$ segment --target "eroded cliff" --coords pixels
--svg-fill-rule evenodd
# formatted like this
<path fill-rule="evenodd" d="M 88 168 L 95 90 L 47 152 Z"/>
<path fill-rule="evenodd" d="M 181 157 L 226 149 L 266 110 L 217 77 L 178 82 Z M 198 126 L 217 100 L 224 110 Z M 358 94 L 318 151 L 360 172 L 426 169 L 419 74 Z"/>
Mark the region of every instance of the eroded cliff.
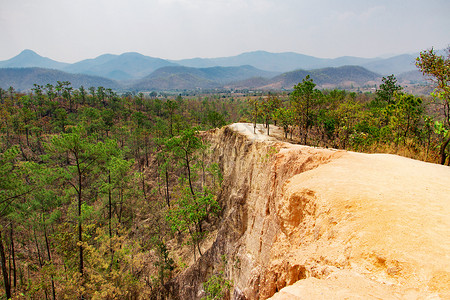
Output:
<path fill-rule="evenodd" d="M 219 199 L 224 211 L 214 241 L 204 255 L 170 283 L 173 298 L 190 299 L 201 298 L 204 294 L 202 283 L 219 268 L 224 268 L 224 275 L 233 282 L 231 299 L 279 299 L 408 298 L 413 299 L 450 297 L 450 168 L 390 155 L 372 155 L 294 145 L 264 135 L 261 127 L 255 135 L 250 124 L 235 124 L 206 134 L 225 177 Z"/>

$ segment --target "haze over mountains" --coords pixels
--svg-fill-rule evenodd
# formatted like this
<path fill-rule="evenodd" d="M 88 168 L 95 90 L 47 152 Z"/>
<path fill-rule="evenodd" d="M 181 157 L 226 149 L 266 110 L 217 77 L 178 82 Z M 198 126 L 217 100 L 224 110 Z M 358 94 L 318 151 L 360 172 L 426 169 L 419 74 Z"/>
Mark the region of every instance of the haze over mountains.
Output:
<path fill-rule="evenodd" d="M 121 89 L 121 85 L 116 81 L 102 77 L 83 74 L 74 74 L 52 69 L 32 67 L 33 68 L 0 68 L 0 87 L 6 89 L 11 86 L 18 91 L 26 91 L 31 89 L 36 84 L 44 86 L 48 83 L 55 85 L 59 81 L 69 81 L 73 87 L 78 88 L 82 86 L 87 88 L 91 86 L 97 87 L 102 85 L 104 88 Z"/>
<path fill-rule="evenodd" d="M 241 54 L 236 56 L 217 58 L 199 58 L 171 61 L 179 64 L 192 67 L 232 66 L 236 66 L 248 64 L 263 70 L 276 71 L 281 73 L 292 71 L 298 69 L 304 69 L 308 70 L 331 67 L 337 67 L 349 65 L 355 65 L 364 67 L 373 72 L 379 73 L 382 75 L 388 75 L 394 73 L 398 74 L 416 69 L 414 63 L 417 55 L 411 55 L 407 54 L 395 56 L 390 58 L 363 58 L 347 56 L 331 59 L 315 57 L 291 52 L 279 53 L 272 53 L 264 51 L 256 51 Z"/>
<path fill-rule="evenodd" d="M 43 78 L 47 80 L 70 80 L 75 88 L 77 84 L 84 82 L 83 86 L 107 86 L 115 89 L 132 90 L 204 89 L 225 87 L 232 88 L 290 88 L 304 78 L 309 73 L 317 84 L 324 86 L 337 86 L 356 85 L 361 86 L 389 74 L 399 75 L 409 71 L 412 77 L 417 78 L 417 71 L 414 63 L 416 55 L 405 54 L 387 58 L 363 58 L 346 56 L 333 59 L 319 58 L 291 52 L 279 53 L 272 53 L 263 51 L 247 52 L 236 56 L 216 58 L 198 58 L 179 60 L 168 60 L 146 56 L 135 52 L 124 53 L 120 55 L 106 54 L 71 64 L 56 61 L 39 55 L 31 50 L 24 50 L 18 55 L 8 60 L 0 61 L 0 86 L 4 88 L 14 83 L 16 88 L 27 89 L 32 87 L 32 82 L 41 84 Z M 28 68 L 17 72 L 16 68 Z M 42 69 L 52 69 L 51 73 Z M 75 79 L 73 74 L 79 74 Z"/>

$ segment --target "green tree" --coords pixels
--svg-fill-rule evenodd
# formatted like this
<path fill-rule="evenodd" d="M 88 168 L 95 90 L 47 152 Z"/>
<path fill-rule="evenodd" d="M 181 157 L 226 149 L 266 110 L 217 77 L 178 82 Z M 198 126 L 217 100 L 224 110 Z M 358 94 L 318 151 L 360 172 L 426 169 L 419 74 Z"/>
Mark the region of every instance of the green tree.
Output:
<path fill-rule="evenodd" d="M 260 112 L 260 99 L 258 99 L 254 97 L 250 97 L 247 99 L 247 103 L 249 107 L 249 112 L 251 120 L 253 124 L 254 129 L 254 133 L 256 133 L 256 126 Z"/>
<path fill-rule="evenodd" d="M 320 99 L 322 95 L 320 91 L 314 88 L 316 85 L 308 74 L 302 82 L 294 86 L 294 90 L 290 96 L 292 106 L 296 117 L 296 121 L 301 131 L 303 138 L 303 144 L 307 145 L 307 140 L 309 131 L 313 124 L 316 116 L 316 109 L 318 106 Z"/>
<path fill-rule="evenodd" d="M 169 99 L 164 103 L 164 106 L 166 110 L 169 115 L 169 131 L 171 138 L 174 134 L 173 131 L 173 127 L 175 111 L 178 109 L 179 105 L 177 102 Z"/>
<path fill-rule="evenodd" d="M 80 104 L 84 105 L 86 102 L 87 93 L 83 85 L 81 85 L 78 90 L 79 90 L 79 96 Z"/>
<path fill-rule="evenodd" d="M 104 179 L 99 189 L 106 196 L 106 207 L 108 223 L 108 231 L 110 242 L 110 251 L 111 259 L 109 268 L 111 269 L 114 261 L 114 248 L 112 245 L 112 240 L 115 232 L 113 214 L 114 207 L 118 207 L 116 221 L 120 224 L 122 217 L 122 210 L 124 203 L 124 196 L 129 189 L 133 189 L 130 186 L 131 178 L 134 174 L 131 168 L 135 161 L 125 159 L 125 155 L 126 149 L 121 149 L 117 147 L 117 140 L 107 139 L 104 144 L 103 155 L 99 158 L 99 163 Z"/>
<path fill-rule="evenodd" d="M 23 189 L 20 172 L 18 168 L 18 164 L 17 157 L 19 152 L 17 147 L 13 147 L 0 154 L 0 178 L 3 178 L 0 182 L 0 220 L 3 220 L 11 211 L 11 203 L 26 193 Z M 0 224 L 0 260 L 3 277 L 3 282 L 7 299 L 11 299 L 11 283 L 9 278 L 5 252 L 4 247 L 4 239 L 3 235 L 5 228 Z"/>
<path fill-rule="evenodd" d="M 49 101 L 50 100 L 51 101 L 52 100 L 56 97 L 56 93 L 54 91 L 54 86 L 51 84 L 47 84 L 45 88 L 46 89 L 46 93 Z"/>
<path fill-rule="evenodd" d="M 269 95 L 261 101 L 260 106 L 261 104 L 261 108 L 260 110 L 265 123 L 265 125 L 267 129 L 267 134 L 268 136 L 270 132 L 269 127 L 270 129 L 270 121 L 275 118 L 274 117 L 274 112 L 281 104 L 279 98 L 275 95 L 271 93 L 269 93 Z"/>
<path fill-rule="evenodd" d="M 345 149 L 348 147 L 351 141 L 352 134 L 354 134 L 356 130 L 355 128 L 358 123 L 359 119 L 364 119 L 362 116 L 362 105 L 358 102 L 351 96 L 344 98 L 344 100 L 338 104 L 338 107 L 333 112 L 334 117 L 335 121 L 334 123 L 336 135 L 337 144 L 340 148 Z"/>
<path fill-rule="evenodd" d="M 207 114 L 207 120 L 211 127 L 214 128 L 221 127 L 225 125 L 226 124 L 224 116 L 220 113 L 214 110 L 210 110 Z"/>
<path fill-rule="evenodd" d="M 274 119 L 278 121 L 280 126 L 283 128 L 285 137 L 286 139 L 289 131 L 293 132 L 291 128 L 290 128 L 293 124 L 293 118 L 294 120 L 293 112 L 291 109 L 283 107 L 278 107 L 274 112 Z"/>
<path fill-rule="evenodd" d="M 84 272 L 84 259 L 83 252 L 84 248 L 83 241 L 83 207 L 89 199 L 88 191 L 96 186 L 95 184 L 101 171 L 99 164 L 102 160 L 104 152 L 104 144 L 101 142 L 95 142 L 86 133 L 84 128 L 78 126 L 73 128 L 73 132 L 69 133 L 62 133 L 61 135 L 53 137 L 51 141 L 47 146 L 53 160 L 56 164 L 56 172 L 58 172 L 63 184 L 67 186 L 76 193 L 74 194 L 77 218 L 77 239 L 79 259 L 78 264 L 78 271 L 81 277 Z"/>
<path fill-rule="evenodd" d="M 170 209 L 167 216 L 169 222 L 173 231 L 183 232 L 187 231 L 190 235 L 195 254 L 195 246 L 201 256 L 200 241 L 205 237 L 205 232 L 202 224 L 208 217 L 218 212 L 220 208 L 215 198 L 212 190 L 200 180 L 200 182 L 196 183 L 199 178 L 198 174 L 196 173 L 195 162 L 198 158 L 196 153 L 205 147 L 201 139 L 198 135 L 198 128 L 189 128 L 181 132 L 180 136 L 176 136 L 167 141 L 167 146 L 176 158 L 180 159 L 183 168 L 185 172 L 185 177 L 181 177 L 177 197 L 177 206 Z"/>
<path fill-rule="evenodd" d="M 30 169 L 31 175 L 28 176 L 28 181 L 34 187 L 33 192 L 28 195 L 26 203 L 18 210 L 18 214 L 21 214 L 21 223 L 27 223 L 33 229 L 36 246 L 38 250 L 38 262 L 43 276 L 48 278 L 50 282 L 52 298 L 56 300 L 55 275 L 55 267 L 53 262 L 52 249 L 52 244 L 50 240 L 50 235 L 49 228 L 53 227 L 60 217 L 62 200 L 58 195 L 58 189 L 54 184 L 59 174 L 54 172 L 52 168 L 45 164 L 31 164 Z M 43 234 L 45 250 L 41 253 L 39 249 L 38 234 L 37 236 L 36 231 Z M 47 298 L 47 287 L 44 283 L 44 293 Z"/>
<path fill-rule="evenodd" d="M 444 129 L 447 129 L 442 132 L 446 132 L 443 136 L 440 148 L 440 163 L 445 164 L 447 157 L 450 157 L 450 104 L 450 87 L 449 83 L 450 79 L 450 47 L 446 49 L 447 55 L 438 55 L 434 49 L 422 51 L 416 61 L 416 65 L 422 73 L 430 78 L 437 87 L 433 96 L 441 101 L 442 101 Z M 449 159 L 448 163 L 450 166 L 450 158 Z"/>
<path fill-rule="evenodd" d="M 106 107 L 106 103 L 105 101 L 106 95 L 105 88 L 102 86 L 98 86 L 97 89 L 96 96 L 98 101 L 105 107 Z"/>
<path fill-rule="evenodd" d="M 6 90 L 5 90 L 0 87 L 0 103 L 3 104 L 4 102 L 5 97 L 6 99 Z"/>
<path fill-rule="evenodd" d="M 0 261 L 3 277 L 3 282 L 7 299 L 11 299 L 11 283 L 10 276 L 7 265 L 4 244 L 4 234 L 9 226 L 4 223 L 6 221 L 12 224 L 11 216 L 15 214 L 18 207 L 17 202 L 22 199 L 28 194 L 35 190 L 34 186 L 27 184 L 26 177 L 30 175 L 29 172 L 31 163 L 18 161 L 19 149 L 16 145 L 0 153 L 0 239 Z M 11 234 L 11 244 L 12 242 L 12 232 Z"/>
<path fill-rule="evenodd" d="M 380 84 L 379 89 L 376 90 L 376 100 L 381 102 L 383 103 L 392 104 L 394 101 L 394 94 L 400 91 L 404 88 L 397 84 L 397 80 L 393 74 L 382 78 L 382 84 Z"/>
<path fill-rule="evenodd" d="M 154 237 L 153 239 L 153 243 L 155 244 L 156 251 L 158 259 L 157 260 L 154 264 L 158 269 L 158 277 L 160 281 L 160 285 L 164 287 L 165 280 L 166 278 L 170 278 L 172 272 L 175 268 L 175 264 L 172 258 L 169 257 L 169 252 L 165 242 Z"/>
<path fill-rule="evenodd" d="M 72 84 L 68 81 L 64 81 L 62 82 L 58 81 L 57 83 L 61 86 L 62 92 L 62 98 L 69 102 L 69 112 L 72 112 L 73 110 L 73 98 L 71 93 L 73 88 L 70 85 Z"/>
<path fill-rule="evenodd" d="M 418 132 L 419 123 L 422 119 L 423 108 L 421 99 L 409 94 L 395 93 L 394 96 L 393 104 L 390 104 L 387 108 L 390 119 L 389 125 L 391 128 L 391 130 L 394 134 L 396 147 L 399 143 L 402 140 L 405 145 L 408 136 L 412 132 Z"/>

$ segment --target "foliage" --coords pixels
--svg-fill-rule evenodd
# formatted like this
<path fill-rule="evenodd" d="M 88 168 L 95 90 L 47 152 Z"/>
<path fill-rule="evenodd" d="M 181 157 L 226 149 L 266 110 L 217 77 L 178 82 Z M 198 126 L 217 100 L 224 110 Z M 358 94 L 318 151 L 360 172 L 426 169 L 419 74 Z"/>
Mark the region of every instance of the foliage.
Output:
<path fill-rule="evenodd" d="M 196 128 L 190 128 L 183 131 L 180 136 L 173 137 L 167 141 L 167 147 L 172 153 L 176 157 L 181 160 L 181 166 L 185 171 L 185 177 L 179 177 L 178 189 L 176 197 L 176 205 L 168 210 L 167 219 L 173 232 L 188 232 L 190 236 L 192 245 L 196 248 L 201 256 L 200 241 L 205 237 L 206 233 L 202 223 L 219 212 L 220 207 L 215 197 L 214 193 L 216 186 L 214 182 L 220 181 L 219 174 L 215 168 L 208 168 L 212 173 L 214 180 L 209 183 L 205 182 L 204 174 L 199 174 L 200 171 L 205 172 L 204 163 L 199 155 L 205 149 L 205 145 L 198 135 Z"/>
<path fill-rule="evenodd" d="M 436 86 L 436 90 L 433 96 L 441 101 L 442 101 L 442 107 L 444 118 L 444 123 L 448 130 L 450 128 L 450 87 L 449 83 L 450 79 L 450 47 L 446 49 L 447 55 L 446 57 L 442 55 L 438 55 L 434 49 L 422 51 L 416 61 L 416 65 L 423 74 L 429 76 Z M 450 164 L 450 134 L 446 134 L 442 139 L 440 150 L 440 163 L 445 164 L 447 157 L 449 166 Z"/>
<path fill-rule="evenodd" d="M 379 87 L 376 92 L 376 100 L 383 103 L 392 104 L 394 98 L 394 94 L 402 90 L 401 86 L 397 84 L 397 80 L 393 74 L 387 77 L 383 77 L 382 79 L 382 83 Z"/>
<path fill-rule="evenodd" d="M 284 107 L 279 107 L 274 111 L 273 116 L 274 114 L 274 119 L 278 121 L 280 126 L 283 128 L 285 134 L 285 138 L 287 138 L 288 132 L 293 129 L 289 128 L 292 126 L 294 118 L 293 111 Z"/>
<path fill-rule="evenodd" d="M 224 278 L 224 276 L 223 272 L 219 272 L 218 274 L 214 275 L 213 275 L 203 284 L 205 292 L 206 292 L 206 296 L 201 299 L 208 300 L 219 300 L 224 298 L 232 287 L 232 282 L 229 280 Z"/>
<path fill-rule="evenodd" d="M 312 79 L 307 75 L 302 81 L 302 82 L 294 86 L 294 91 L 290 94 L 291 105 L 293 109 L 294 113 L 294 121 L 298 126 L 301 131 L 301 135 L 303 136 L 303 144 L 307 144 L 308 133 L 310 129 L 313 125 L 317 116 L 316 113 L 316 109 L 319 104 L 320 99 L 322 95 L 320 91 L 315 88 L 316 84 L 314 84 Z"/>
<path fill-rule="evenodd" d="M 210 276 L 207 281 L 203 283 L 203 286 L 206 296 L 201 298 L 203 300 L 217 300 L 226 298 L 229 294 L 229 292 L 233 285 L 233 282 L 225 277 L 224 269 L 226 268 L 227 264 L 227 259 L 225 255 L 221 256 L 222 261 L 222 265 L 220 266 L 219 271 Z"/>

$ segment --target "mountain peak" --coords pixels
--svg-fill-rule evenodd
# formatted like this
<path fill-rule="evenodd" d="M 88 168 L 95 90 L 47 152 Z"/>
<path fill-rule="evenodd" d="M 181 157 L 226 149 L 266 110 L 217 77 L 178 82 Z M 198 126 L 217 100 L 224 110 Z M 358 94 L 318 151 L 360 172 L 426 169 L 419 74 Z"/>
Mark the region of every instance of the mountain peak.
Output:
<path fill-rule="evenodd" d="M 26 61 L 44 59 L 44 57 L 43 57 L 35 52 L 35 51 L 28 49 L 26 49 L 22 51 L 17 55 L 9 60 L 9 61 L 14 60 Z"/>
<path fill-rule="evenodd" d="M 16 56 L 30 55 L 39 56 L 41 55 L 39 55 L 34 51 L 29 49 L 25 49 L 18 55 Z"/>
<path fill-rule="evenodd" d="M 55 61 L 45 57 L 41 56 L 32 50 L 28 49 L 25 49 L 16 56 L 8 60 L 0 61 L 0 68 L 15 68 L 20 67 L 18 68 L 31 67 L 37 67 L 53 69 L 59 69 L 63 68 L 63 67 L 68 64 Z"/>

